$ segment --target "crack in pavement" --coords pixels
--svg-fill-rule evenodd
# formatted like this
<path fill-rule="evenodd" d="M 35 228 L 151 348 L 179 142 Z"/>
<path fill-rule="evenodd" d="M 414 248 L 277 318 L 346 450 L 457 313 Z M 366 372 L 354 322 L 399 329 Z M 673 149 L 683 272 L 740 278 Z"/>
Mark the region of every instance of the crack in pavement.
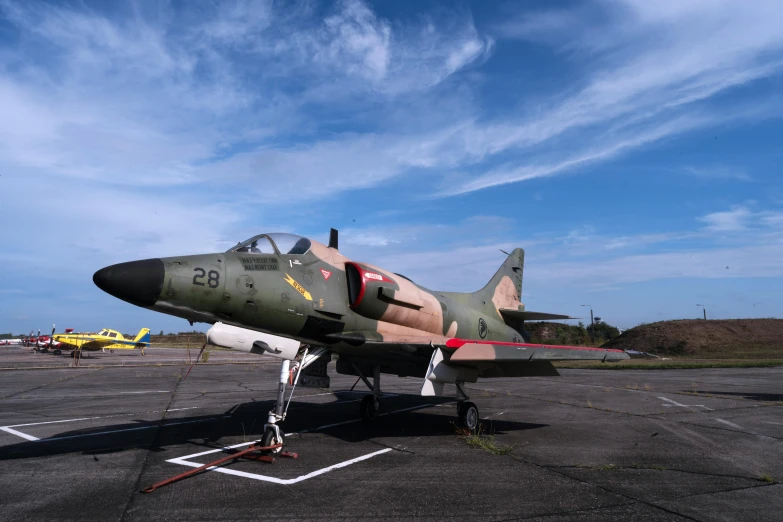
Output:
<path fill-rule="evenodd" d="M 147 449 L 136 480 L 124 507 L 119 520 L 122 522 L 125 518 L 134 499 L 140 490 L 140 486 L 143 474 L 147 466 L 152 449 L 156 447 L 156 443 L 160 440 L 163 427 L 163 423 L 177 393 L 178 388 L 184 380 L 180 372 L 168 403 L 159 420 L 157 428 Z"/>
<path fill-rule="evenodd" d="M 616 491 L 608 487 L 590 482 L 586 480 L 561 472 L 556 469 L 551 469 L 545 466 L 536 463 L 523 457 L 513 455 L 509 455 L 512 459 L 532 465 L 539 469 L 548 471 L 569 479 L 601 490 L 626 499 L 636 503 L 646 505 L 655 509 L 679 516 L 686 519 L 698 522 L 703 522 L 698 519 L 692 517 L 664 507 L 655 505 L 645 500 L 636 498 L 630 495 Z"/>
<path fill-rule="evenodd" d="M 649 471 L 672 472 L 724 478 L 731 478 L 757 481 L 762 480 L 755 476 L 748 476 L 728 474 L 715 473 L 686 470 L 674 468 L 659 468 L 652 466 L 617 466 L 611 470 L 636 470 Z M 541 465 L 551 469 L 570 469 L 593 470 L 599 470 L 600 466 L 559 465 L 561 466 L 549 465 Z"/>

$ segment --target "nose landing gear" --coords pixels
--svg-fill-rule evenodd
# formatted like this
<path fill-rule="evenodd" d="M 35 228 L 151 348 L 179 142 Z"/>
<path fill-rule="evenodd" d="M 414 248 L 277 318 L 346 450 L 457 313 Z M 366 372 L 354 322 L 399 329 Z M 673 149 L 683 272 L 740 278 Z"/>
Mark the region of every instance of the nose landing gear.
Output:
<path fill-rule="evenodd" d="M 286 452 L 284 452 L 285 435 L 278 424 L 285 420 L 286 414 L 302 371 L 329 351 L 324 347 L 316 347 L 311 351 L 309 346 L 306 346 L 300 360 L 296 364 L 295 369 L 291 371 L 290 366 L 291 360 L 282 360 L 280 368 L 278 391 L 274 409 L 269 412 L 267 420 L 264 426 L 264 434 L 262 440 L 263 447 L 280 445 L 276 449 L 268 450 L 270 454 L 284 456 Z M 286 387 L 289 383 L 293 386 L 287 401 L 285 397 Z"/>

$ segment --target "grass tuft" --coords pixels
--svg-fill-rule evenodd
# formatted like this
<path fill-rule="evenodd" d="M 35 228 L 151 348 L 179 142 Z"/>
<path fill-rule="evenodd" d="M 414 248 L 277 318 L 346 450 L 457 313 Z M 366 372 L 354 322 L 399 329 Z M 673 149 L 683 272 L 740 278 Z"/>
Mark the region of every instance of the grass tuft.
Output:
<path fill-rule="evenodd" d="M 767 483 L 774 483 L 774 481 L 773 477 L 769 474 L 767 473 L 763 473 L 765 474 L 761 474 L 759 478 L 763 481 Z"/>
<path fill-rule="evenodd" d="M 495 440 L 495 436 L 485 434 L 480 424 L 476 431 L 472 432 L 466 428 L 462 427 L 455 427 L 455 431 L 459 437 L 463 439 L 469 446 L 482 449 L 497 456 L 502 456 L 511 452 L 515 446 L 510 446 L 498 444 Z"/>

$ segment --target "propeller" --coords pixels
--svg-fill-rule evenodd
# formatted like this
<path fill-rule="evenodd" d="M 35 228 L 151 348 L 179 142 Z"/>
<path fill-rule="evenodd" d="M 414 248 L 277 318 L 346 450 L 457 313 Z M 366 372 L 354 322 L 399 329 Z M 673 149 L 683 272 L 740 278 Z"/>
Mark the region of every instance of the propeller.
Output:
<path fill-rule="evenodd" d="M 52 349 L 54 340 L 53 337 L 55 333 L 55 324 L 53 324 L 52 330 L 49 341 L 49 349 Z"/>

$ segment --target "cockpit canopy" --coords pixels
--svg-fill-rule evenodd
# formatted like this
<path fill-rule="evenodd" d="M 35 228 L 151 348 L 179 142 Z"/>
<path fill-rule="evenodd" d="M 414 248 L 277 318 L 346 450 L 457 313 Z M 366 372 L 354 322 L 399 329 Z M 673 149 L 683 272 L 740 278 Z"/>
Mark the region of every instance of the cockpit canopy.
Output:
<path fill-rule="evenodd" d="M 235 252 L 257 254 L 274 254 L 299 255 L 307 253 L 310 250 L 311 244 L 310 240 L 301 236 L 285 233 L 270 233 L 257 235 L 235 246 L 228 252 Z"/>

